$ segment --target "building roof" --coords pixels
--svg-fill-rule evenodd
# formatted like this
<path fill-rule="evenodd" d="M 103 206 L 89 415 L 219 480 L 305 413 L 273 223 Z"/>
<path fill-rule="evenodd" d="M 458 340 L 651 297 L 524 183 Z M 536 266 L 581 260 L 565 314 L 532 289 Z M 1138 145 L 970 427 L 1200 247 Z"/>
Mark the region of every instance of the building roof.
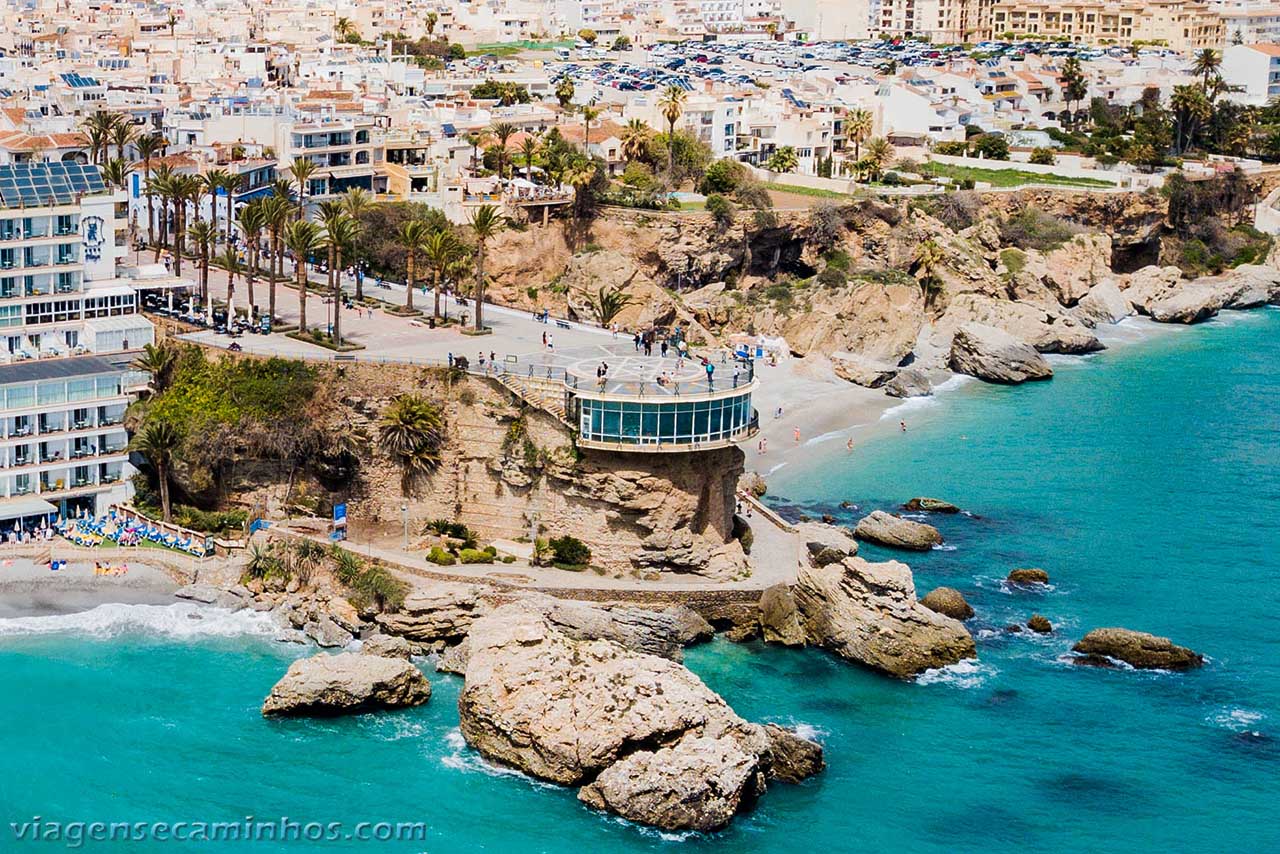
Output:
<path fill-rule="evenodd" d="M 0 385 L 5 385 L 56 379 L 62 379 L 116 372 L 121 369 L 100 356 L 82 356 L 66 358 L 46 359 L 14 363 L 0 366 Z"/>
<path fill-rule="evenodd" d="M 97 166 L 63 162 L 46 162 L 42 163 L 15 163 L 0 166 L 0 205 L 7 208 L 32 207 L 54 204 L 73 204 L 83 194 L 103 193 L 107 189 Z"/>
<path fill-rule="evenodd" d="M 1247 46 L 1251 49 L 1272 57 L 1280 57 L 1280 44 L 1264 43 L 1260 43 Z"/>

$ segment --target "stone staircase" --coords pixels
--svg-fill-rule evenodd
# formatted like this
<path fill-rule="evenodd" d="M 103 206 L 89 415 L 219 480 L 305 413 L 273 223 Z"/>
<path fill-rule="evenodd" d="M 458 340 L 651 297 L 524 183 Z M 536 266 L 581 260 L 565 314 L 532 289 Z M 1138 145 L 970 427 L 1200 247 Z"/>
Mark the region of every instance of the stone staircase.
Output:
<path fill-rule="evenodd" d="M 534 376 L 524 376 L 509 372 L 491 375 L 497 382 L 527 404 L 541 409 L 549 413 L 566 426 L 572 428 L 565 407 L 565 387 L 563 381 L 553 378 Z"/>

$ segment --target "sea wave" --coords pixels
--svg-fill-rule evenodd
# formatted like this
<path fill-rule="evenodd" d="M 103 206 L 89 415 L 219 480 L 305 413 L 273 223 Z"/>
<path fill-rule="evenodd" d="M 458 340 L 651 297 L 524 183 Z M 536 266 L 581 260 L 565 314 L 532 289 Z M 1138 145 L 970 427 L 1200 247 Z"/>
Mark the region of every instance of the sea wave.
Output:
<path fill-rule="evenodd" d="M 933 393 L 929 395 L 906 398 L 900 403 L 887 409 L 881 416 L 881 421 L 899 419 L 906 413 L 930 408 L 938 405 L 941 401 L 939 397 L 975 381 L 976 378 L 960 374 L 956 374 L 946 380 L 933 387 Z"/>
<path fill-rule="evenodd" d="M 70 614 L 0 619 L 0 637 L 27 635 L 74 634 L 103 639 L 107 639 L 129 634 L 149 635 L 179 640 L 207 637 L 234 637 L 247 636 L 274 637 L 280 630 L 271 614 L 247 610 L 235 612 L 188 603 L 176 603 L 168 605 L 128 604 L 110 603 L 99 605 L 91 610 Z"/>
<path fill-rule="evenodd" d="M 1256 730 L 1256 725 L 1267 718 L 1263 712 L 1236 707 L 1230 707 L 1221 709 L 1209 716 L 1208 721 L 1215 725 L 1238 733 Z"/>
<path fill-rule="evenodd" d="M 1044 354 L 1044 358 L 1052 365 L 1061 366 L 1079 366 L 1087 364 L 1091 356 L 1078 354 Z"/>
<path fill-rule="evenodd" d="M 972 659 L 967 659 L 945 667 L 928 669 L 916 677 L 916 683 L 922 685 L 940 684 L 965 689 L 980 687 L 990 678 L 1000 672 L 992 665 Z"/>
<path fill-rule="evenodd" d="M 468 746 L 459 728 L 453 728 L 444 735 L 449 752 L 441 757 L 441 763 L 452 770 L 467 772 L 476 772 L 492 777 L 512 777 L 521 779 L 536 787 L 552 789 L 560 788 L 554 784 L 534 778 L 516 769 L 489 763 Z"/>

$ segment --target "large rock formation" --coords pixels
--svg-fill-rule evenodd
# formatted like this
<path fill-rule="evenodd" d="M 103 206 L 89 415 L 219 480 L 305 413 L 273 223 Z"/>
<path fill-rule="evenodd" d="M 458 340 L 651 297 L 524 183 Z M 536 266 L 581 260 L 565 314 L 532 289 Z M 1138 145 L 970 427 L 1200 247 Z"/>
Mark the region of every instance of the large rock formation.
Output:
<path fill-rule="evenodd" d="M 878 510 L 861 519 L 855 529 L 854 534 L 857 538 L 893 548 L 921 551 L 925 551 L 943 542 L 943 538 L 936 528 L 926 524 L 906 519 Z"/>
<path fill-rule="evenodd" d="M 1118 285 L 1114 279 L 1109 278 L 1100 282 L 1081 298 L 1075 308 L 1074 316 L 1089 327 L 1118 323 L 1133 314 L 1133 306 L 1120 290 Z"/>
<path fill-rule="evenodd" d="M 464 689 L 458 698 L 460 725 L 466 741 L 487 759 L 520 769 L 538 778 L 569 785 L 586 785 L 580 796 L 588 804 L 667 829 L 713 829 L 724 825 L 739 807 L 763 790 L 763 779 L 774 772 L 776 735 L 743 719 L 687 669 L 671 660 L 631 651 L 610 640 L 573 638 L 534 604 L 518 602 L 501 607 L 472 625 Z M 778 777 L 795 776 L 798 753 L 793 745 L 778 757 Z"/>
<path fill-rule="evenodd" d="M 764 590 L 758 602 L 761 633 L 765 641 L 790 646 L 804 646 L 806 639 L 805 632 L 801 624 L 799 612 L 789 587 L 785 584 L 780 583 Z"/>
<path fill-rule="evenodd" d="M 426 646 L 438 648 L 459 642 L 468 632 L 473 622 L 492 608 L 492 601 L 485 596 L 491 589 L 480 585 L 452 582 L 416 580 L 413 589 L 406 595 L 404 603 L 396 612 L 386 612 L 378 615 L 377 622 L 388 632 Z"/>
<path fill-rule="evenodd" d="M 1080 663 L 1107 666 L 1113 658 L 1140 669 L 1187 670 L 1203 665 L 1203 656 L 1187 648 L 1174 644 L 1167 638 L 1122 628 L 1101 628 L 1092 630 L 1073 646 L 1073 651 L 1083 654 L 1083 658 L 1076 660 Z"/>
<path fill-rule="evenodd" d="M 974 324 L 999 329 L 1015 339 L 1029 344 L 1040 353 L 1082 354 L 1101 350 L 1105 347 L 1087 327 L 1069 312 L 1055 305 L 1050 306 L 1014 301 L 977 294 L 965 294 L 953 300 L 937 324 L 938 334 L 944 336 L 951 330 L 953 335 L 960 329 Z"/>
<path fill-rule="evenodd" d="M 1012 384 L 1052 377 L 1052 368 L 1032 346 L 1015 338 L 1003 330 L 981 324 L 971 323 L 958 328 L 952 342 L 949 363 L 953 370 L 992 382 Z"/>
<path fill-rule="evenodd" d="M 428 701 L 432 688 L 423 673 L 406 660 L 353 653 L 342 653 L 337 655 L 321 655 L 295 661 L 272 689 L 262 708 L 262 715 L 343 715 L 379 709 L 394 709 L 420 705 Z"/>
<path fill-rule="evenodd" d="M 961 623 L 932 611 L 917 601 L 911 570 L 900 562 L 871 563 L 854 556 L 839 564 L 802 568 L 793 592 L 808 640 L 855 662 L 896 677 L 909 677 L 931 668 L 942 667 L 977 655 L 974 641 Z"/>

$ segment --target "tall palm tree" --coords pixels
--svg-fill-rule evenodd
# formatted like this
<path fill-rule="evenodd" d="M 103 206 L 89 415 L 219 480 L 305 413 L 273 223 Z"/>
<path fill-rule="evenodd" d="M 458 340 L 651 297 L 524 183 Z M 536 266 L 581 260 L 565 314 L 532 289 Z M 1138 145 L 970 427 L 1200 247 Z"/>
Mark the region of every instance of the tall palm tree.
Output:
<path fill-rule="evenodd" d="M 293 205 L 287 196 L 273 195 L 263 199 L 262 206 L 267 229 L 271 255 L 268 266 L 269 284 L 269 303 L 268 307 L 270 322 L 275 323 L 277 284 L 278 279 L 283 273 L 283 237 L 285 229 L 292 218 Z"/>
<path fill-rule="evenodd" d="M 573 100 L 575 93 L 575 88 L 571 78 L 565 76 L 555 86 L 554 93 L 562 109 L 567 109 Z"/>
<path fill-rule="evenodd" d="M 495 206 L 485 204 L 475 209 L 470 216 L 470 226 L 477 241 L 477 259 L 474 316 L 474 328 L 478 331 L 483 329 L 482 310 L 484 295 L 484 274 L 485 256 L 488 242 L 504 230 L 507 223 L 506 219 Z"/>
<path fill-rule="evenodd" d="M 226 170 L 218 169 L 212 169 L 205 173 L 201 178 L 204 192 L 208 194 L 210 203 L 210 219 L 216 227 L 218 223 L 218 211 L 217 198 L 219 190 L 224 187 L 224 178 L 229 174 Z M 230 240 L 231 233 L 229 229 L 226 233 L 226 240 Z"/>
<path fill-rule="evenodd" d="M 228 243 L 224 248 L 223 252 L 218 258 L 218 263 L 226 269 L 228 279 L 226 300 L 227 320 L 227 325 L 229 329 L 235 319 L 234 296 L 236 277 L 242 269 L 235 249 Z"/>
<path fill-rule="evenodd" d="M 152 159 L 163 151 L 168 142 L 160 134 L 149 134 L 139 138 L 135 144 L 144 166 L 143 182 L 147 200 L 148 220 L 148 244 L 155 246 L 153 189 L 150 182 Z"/>
<path fill-rule="evenodd" d="M 674 168 L 675 126 L 683 111 L 683 107 L 687 94 L 685 90 L 679 86 L 672 84 L 667 87 L 658 103 L 668 124 L 668 171 L 672 172 Z"/>
<path fill-rule="evenodd" d="M 498 147 L 498 174 L 500 178 L 505 177 L 505 167 L 509 158 L 508 141 L 518 130 L 514 124 L 507 122 L 500 122 L 495 124 L 489 129 L 489 133 L 496 139 Z"/>
<path fill-rule="evenodd" d="M 406 394 L 395 399 L 382 414 L 378 429 L 378 445 L 401 469 L 401 491 L 406 497 L 410 494 L 417 479 L 435 469 L 440 463 L 440 452 L 445 440 L 445 420 L 439 408 L 422 396 L 415 394 Z"/>
<path fill-rule="evenodd" d="M 584 152 L 589 153 L 591 123 L 598 118 L 601 112 L 599 108 L 589 105 L 584 105 L 581 111 L 583 117 L 584 127 Z"/>
<path fill-rule="evenodd" d="M 92 162 L 96 164 L 105 160 L 115 127 L 118 121 L 117 114 L 107 111 L 97 111 L 85 117 L 82 123 L 82 130 L 88 140 Z"/>
<path fill-rule="evenodd" d="M 139 135 L 135 125 L 124 114 L 116 114 L 117 118 L 113 123 L 110 136 L 112 144 L 116 146 L 116 155 L 118 159 L 125 160 L 125 152 L 127 147 L 137 142 Z"/>
<path fill-rule="evenodd" d="M 396 242 L 406 253 L 406 308 L 411 310 L 413 306 L 413 291 L 417 282 L 416 261 L 421 252 L 430 229 L 427 223 L 421 220 L 410 220 L 401 224 L 396 236 Z"/>
<path fill-rule="evenodd" d="M 1211 81 L 1219 72 L 1222 60 L 1220 54 L 1212 48 L 1204 48 L 1196 53 L 1192 67 L 1192 73 L 1201 78 L 1201 86 L 1205 93 L 1211 97 Z"/>
<path fill-rule="evenodd" d="M 360 188 L 353 188 L 346 191 L 342 197 L 342 203 L 347 214 L 356 224 L 358 228 L 363 228 L 363 215 L 374 207 L 374 200 L 370 193 Z M 356 278 L 356 285 L 355 296 L 357 300 L 363 300 L 363 276 L 358 274 Z M 359 258 L 355 257 L 361 248 L 357 240 L 351 259 L 353 263 L 358 262 Z"/>
<path fill-rule="evenodd" d="M 148 373 L 150 377 L 148 385 L 153 394 L 159 394 L 167 389 L 171 381 L 173 368 L 176 362 L 176 349 L 168 344 L 145 344 L 142 351 L 130 364 L 131 368 Z"/>
<path fill-rule="evenodd" d="M 944 253 L 936 241 L 929 239 L 920 244 L 913 262 L 913 271 L 920 285 L 926 306 L 930 306 L 942 287 L 940 271 L 944 261 Z"/>
<path fill-rule="evenodd" d="M 888 165 L 892 162 L 895 152 L 894 147 L 883 137 L 877 137 L 868 141 L 864 160 L 867 166 L 869 180 L 874 180 L 880 177 Z"/>
<path fill-rule="evenodd" d="M 227 199 L 226 210 L 226 229 L 225 233 L 227 241 L 230 242 L 233 232 L 234 206 L 234 198 L 241 185 L 241 175 L 227 170 L 219 170 L 223 172 L 220 178 L 220 188 Z"/>
<path fill-rule="evenodd" d="M 212 252 L 217 239 L 217 231 L 213 223 L 205 220 L 197 220 L 188 229 L 188 234 L 197 251 L 199 260 L 199 280 L 201 304 L 207 306 L 209 302 L 209 269 Z"/>
<path fill-rule="evenodd" d="M 331 222 L 326 222 L 326 242 L 331 250 L 335 272 L 331 291 L 333 302 L 333 328 L 332 332 L 335 344 L 341 347 L 341 315 L 342 301 L 341 270 L 345 253 L 352 252 L 359 236 L 361 226 L 357 220 L 343 212 Z"/>
<path fill-rule="evenodd" d="M 472 149 L 472 153 L 469 166 L 474 173 L 478 157 L 478 148 L 483 142 L 485 138 L 484 134 L 476 132 L 470 132 L 465 135 L 465 139 Z"/>
<path fill-rule="evenodd" d="M 287 170 L 298 186 L 298 192 L 297 215 L 299 219 L 303 219 L 307 187 L 307 183 L 318 167 L 314 161 L 301 157 L 296 157 Z"/>
<path fill-rule="evenodd" d="M 521 156 L 524 162 L 526 180 L 532 182 L 532 167 L 535 159 L 540 149 L 540 141 L 538 135 L 530 133 L 523 138 L 520 143 L 520 148 Z"/>
<path fill-rule="evenodd" d="M 242 207 L 237 214 L 237 223 L 243 235 L 247 250 L 248 261 L 245 274 L 250 320 L 256 315 L 256 304 L 254 286 L 259 263 L 260 244 L 262 233 L 267 224 L 265 211 L 260 201 L 256 201 Z"/>
<path fill-rule="evenodd" d="M 1175 148 L 1177 153 L 1182 153 L 1192 146 L 1202 122 L 1208 120 L 1212 114 L 1212 107 L 1205 94 L 1199 87 L 1192 85 L 1175 86 L 1170 101 L 1170 105 L 1174 113 L 1175 121 Z"/>
<path fill-rule="evenodd" d="M 621 134 L 621 148 L 624 159 L 628 161 L 634 161 L 643 157 L 653 136 L 653 129 L 641 119 L 634 118 L 628 121 Z"/>
<path fill-rule="evenodd" d="M 330 199 L 320 203 L 318 207 L 318 220 L 326 230 L 327 268 L 327 284 L 329 293 L 336 293 L 335 282 L 340 282 L 340 275 L 336 261 L 336 235 L 332 234 L 332 230 L 336 223 L 346 216 L 343 204 L 339 201 Z"/>
<path fill-rule="evenodd" d="M 164 420 L 153 420 L 148 422 L 132 441 L 132 448 L 142 454 L 155 469 L 160 491 L 163 519 L 166 523 L 171 520 L 171 512 L 169 474 L 174 455 L 182 443 L 183 438 L 180 432 L 171 422 Z"/>
<path fill-rule="evenodd" d="M 344 16 L 337 17 L 335 28 L 335 33 L 339 39 L 344 41 L 356 31 L 354 26 L 350 19 Z"/>
<path fill-rule="evenodd" d="M 168 204 L 173 195 L 175 175 L 167 163 L 161 163 L 152 172 L 147 182 L 151 197 L 159 197 L 160 205 L 159 219 L 160 233 L 158 241 L 152 241 L 154 253 L 154 261 L 159 262 L 162 248 L 168 248 L 169 222 Z"/>
<path fill-rule="evenodd" d="M 861 160 L 861 145 L 871 136 L 873 129 L 873 115 L 868 109 L 858 108 L 850 112 L 844 123 L 846 135 L 854 143 L 854 161 Z"/>
<path fill-rule="evenodd" d="M 445 275 L 449 266 L 460 253 L 461 247 L 451 231 L 444 229 L 435 229 L 428 234 L 422 246 L 423 259 L 432 272 L 432 283 L 434 295 L 433 319 L 440 320 L 441 294 Z"/>
<path fill-rule="evenodd" d="M 294 257 L 296 280 L 298 290 L 300 319 L 299 324 L 299 331 L 303 333 L 307 331 L 306 315 L 307 299 L 307 260 L 324 247 L 324 239 L 320 225 L 301 219 L 290 223 L 285 233 L 285 242 Z"/>
<path fill-rule="evenodd" d="M 436 12 L 432 11 L 427 13 L 424 17 L 427 34 L 429 36 L 433 35 L 435 27 L 438 21 L 439 16 Z"/>
<path fill-rule="evenodd" d="M 174 274 L 180 277 L 182 261 L 185 249 L 185 229 L 187 218 L 187 205 L 197 203 L 202 193 L 203 183 L 199 177 L 194 175 L 176 175 L 173 179 L 173 196 L 175 208 L 174 251 Z"/>

